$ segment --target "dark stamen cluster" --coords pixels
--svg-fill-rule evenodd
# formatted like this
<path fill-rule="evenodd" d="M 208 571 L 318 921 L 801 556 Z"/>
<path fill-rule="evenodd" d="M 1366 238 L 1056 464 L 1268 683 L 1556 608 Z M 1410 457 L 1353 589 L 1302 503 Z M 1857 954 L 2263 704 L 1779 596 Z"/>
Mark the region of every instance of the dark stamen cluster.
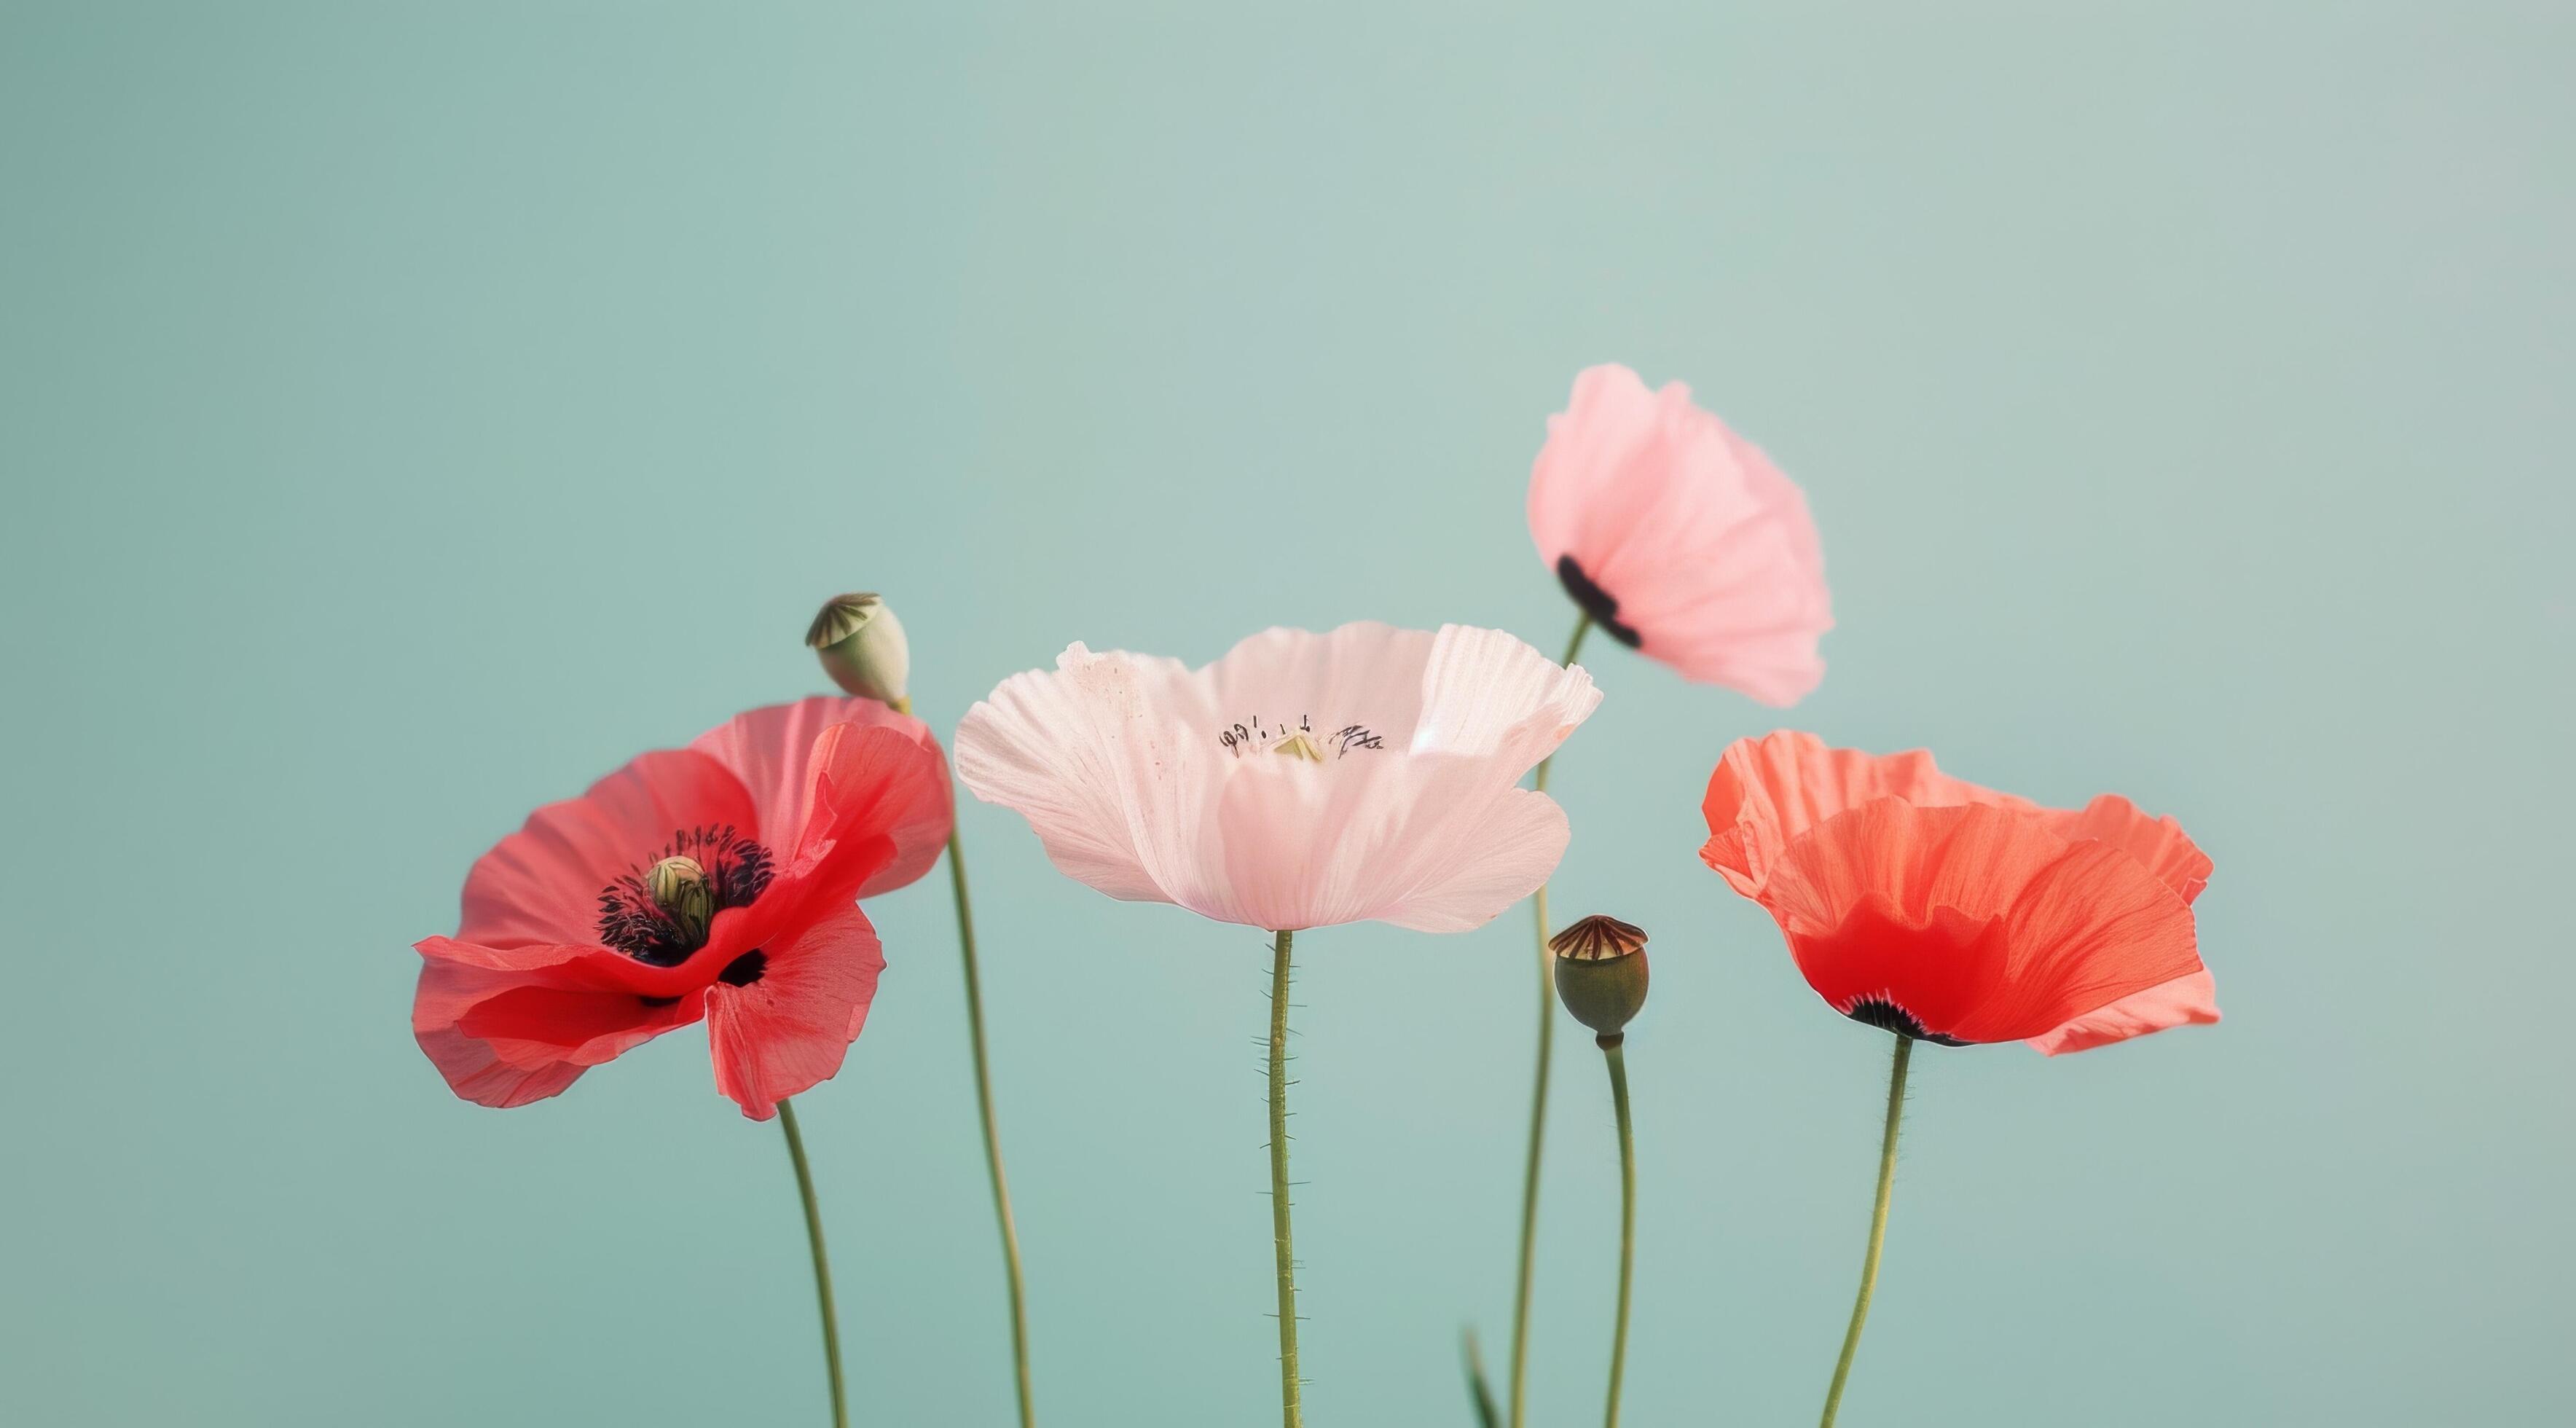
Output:
<path fill-rule="evenodd" d="M 1879 1029 L 1944 1046 L 1962 1046 L 1970 1043 L 1947 1035 L 1929 1032 L 1918 1018 L 1888 998 L 1872 996 L 1859 998 L 1843 1013 L 1854 1020 Z"/>
<path fill-rule="evenodd" d="M 1641 633 L 1618 618 L 1619 601 L 1592 579 L 1570 553 L 1560 557 L 1557 568 L 1561 583 L 1569 595 L 1605 632 L 1632 648 L 1641 647 Z"/>
<path fill-rule="evenodd" d="M 703 943 L 703 934 L 688 930 L 656 903 L 645 883 L 645 873 L 653 864 L 670 857 L 688 857 L 704 868 L 716 910 L 750 905 L 767 886 L 774 872 L 773 854 L 761 844 L 741 836 L 732 825 L 714 825 L 678 830 L 663 850 L 600 890 L 597 929 L 600 942 L 650 965 L 669 966 L 683 961 Z"/>

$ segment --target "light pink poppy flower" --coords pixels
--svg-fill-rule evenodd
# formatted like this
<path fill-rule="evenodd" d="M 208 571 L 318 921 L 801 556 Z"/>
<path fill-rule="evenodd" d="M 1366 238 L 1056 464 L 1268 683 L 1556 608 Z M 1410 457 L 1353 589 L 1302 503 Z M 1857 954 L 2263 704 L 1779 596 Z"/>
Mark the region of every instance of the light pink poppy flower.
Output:
<path fill-rule="evenodd" d="M 1818 638 L 1833 625 L 1820 544 L 1801 491 L 1757 448 L 1691 402 L 1688 388 L 1677 381 L 1651 392 L 1633 370 L 1614 364 L 1586 368 L 1576 379 L 1568 410 L 1549 419 L 1549 437 L 1533 464 L 1527 515 L 1538 552 L 1579 606 L 1607 633 L 1696 681 L 1722 684 L 1775 707 L 1793 704 L 1822 680 Z"/>
<path fill-rule="evenodd" d="M 955 738 L 956 771 L 975 796 L 1026 816 L 1059 870 L 1117 899 L 1170 902 L 1223 922 L 1288 931 L 1371 919 L 1438 933 L 1473 929 L 1543 884 L 1569 841 L 1566 817 L 1551 800 L 1516 783 L 1595 709 L 1600 695 L 1583 669 L 1562 667 L 1506 632 L 1451 625 L 1435 633 L 1357 622 L 1324 634 L 1276 628 L 1246 639 L 1216 663 L 1193 671 L 1175 659 L 1068 647 L 1055 670 L 1015 674 L 969 712 Z"/>

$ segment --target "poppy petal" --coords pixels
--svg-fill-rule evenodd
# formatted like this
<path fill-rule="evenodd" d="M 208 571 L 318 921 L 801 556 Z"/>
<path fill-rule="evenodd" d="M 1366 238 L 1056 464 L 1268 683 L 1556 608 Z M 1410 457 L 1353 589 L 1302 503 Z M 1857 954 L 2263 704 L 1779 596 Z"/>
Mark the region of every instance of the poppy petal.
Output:
<path fill-rule="evenodd" d="M 2204 888 L 2215 865 L 2171 817 L 2152 818 L 2122 796 L 2106 794 L 2096 797 L 2083 811 L 2052 814 L 2052 826 L 2068 840 L 2095 840 L 2119 847 L 2166 884 L 2188 905 Z"/>
<path fill-rule="evenodd" d="M 2043 1035 L 2026 1039 L 2026 1044 L 2049 1056 L 2091 1049 L 2182 1025 L 2217 1023 L 2221 1018 L 2215 999 L 2214 978 L 2205 968 L 2123 998 L 2095 1011 L 2073 1018 Z"/>
<path fill-rule="evenodd" d="M 1055 671 L 1027 671 L 1007 678 L 964 716 L 956 735 L 957 775 L 980 799 L 1012 808 L 1028 820 L 1052 863 L 1063 873 L 1115 898 L 1133 901 L 1174 901 L 1148 866 L 1140 839 L 1155 838 L 1165 845 L 1157 862 L 1170 866 L 1174 849 L 1193 840 L 1202 812 L 1186 779 L 1157 780 L 1149 773 L 1194 764 L 1195 744 L 1216 739 L 1215 718 L 1180 661 L 1116 652 L 1097 654 L 1077 642 L 1059 656 Z M 1207 729 L 1187 739 L 1155 712 L 1185 702 L 1210 723 Z M 1150 799 L 1157 816 L 1131 812 L 1131 803 Z"/>
<path fill-rule="evenodd" d="M 1561 862 L 1570 838 L 1570 825 L 1562 807 L 1544 795 L 1518 788 L 1503 789 L 1499 803 L 1457 829 L 1443 844 L 1449 849 L 1441 870 L 1376 915 L 1395 926 L 1423 932 L 1458 932 L 1481 926 L 1546 883 Z"/>
<path fill-rule="evenodd" d="M 861 838 L 882 840 L 887 845 L 857 886 L 855 895 L 863 898 L 904 886 L 920 878 L 936 863 L 953 826 L 953 790 L 945 757 L 924 726 L 911 728 L 847 720 L 826 727 L 812 745 L 807 815 L 795 860 L 800 865 Z"/>
<path fill-rule="evenodd" d="M 487 1105 L 508 1106 L 557 1094 L 584 1068 L 605 1062 L 655 1036 L 698 1019 L 698 992 L 646 990 L 673 978 L 679 969 L 651 969 L 604 948 L 575 945 L 494 949 L 434 937 L 418 945 L 424 959 L 412 1013 L 416 1039 L 458 1095 Z"/>
<path fill-rule="evenodd" d="M 1711 778 L 1702 806 L 1711 834 L 1700 855 L 1742 895 L 1759 898 L 1786 846 L 1814 827 L 1850 809 L 1881 798 L 1897 798 L 1919 807 L 1983 804 L 2031 810 L 2036 804 L 1941 773 L 1928 750 L 1917 749 L 1884 756 L 1830 746 L 1811 733 L 1783 729 L 1757 739 L 1740 739 L 1726 750 Z"/>
<path fill-rule="evenodd" d="M 1562 810 L 1544 796 L 1512 787 L 1489 759 L 1424 755 L 1403 760 L 1358 753 L 1320 763 L 1265 755 L 1228 771 L 1217 817 L 1207 826 L 1203 874 L 1186 887 L 1180 904 L 1217 920 L 1265 928 L 1294 930 L 1374 919 L 1426 931 L 1464 931 L 1483 924 L 1544 881 L 1562 857 L 1568 830 Z"/>
<path fill-rule="evenodd" d="M 2040 1037 L 2070 1020 L 2199 969 L 2191 915 L 2180 897 L 2121 848 L 2097 841 L 2068 842 L 2036 811 L 1988 805 L 1923 808 L 1885 797 L 1829 818 L 1790 845 L 1760 900 L 1775 914 L 1810 985 L 1843 1011 L 1859 1000 L 1882 997 L 1933 1033 L 1969 1043 Z"/>
<path fill-rule="evenodd" d="M 458 1097 L 488 1107 L 507 1109 L 559 1095 L 588 1068 L 564 1060 L 543 1062 L 530 1066 L 516 1066 L 502 1060 L 491 1045 L 469 1038 L 451 1027 L 417 1033 L 417 1041 Z"/>
<path fill-rule="evenodd" d="M 756 810 L 741 782 L 718 761 L 699 751 L 647 752 L 599 781 L 580 797 L 540 807 L 523 826 L 476 861 L 465 883 L 458 940 L 496 948 L 586 943 L 598 937 L 598 893 L 610 883 L 653 863 L 679 830 L 732 825 L 747 831 L 757 827 Z"/>
<path fill-rule="evenodd" d="M 871 698 L 817 697 L 748 711 L 692 740 L 691 748 L 718 760 L 742 782 L 757 809 L 759 836 L 779 858 L 782 871 L 798 873 L 835 837 L 834 826 L 865 808 L 896 841 L 895 859 L 871 877 L 869 894 L 908 884 L 930 869 L 949 831 L 949 798 L 944 761 L 927 724 Z M 928 753 L 931 778 L 919 779 L 921 753 Z M 861 731 L 881 731 L 883 737 L 850 738 Z"/>
<path fill-rule="evenodd" d="M 733 964 L 705 996 L 711 1056 L 717 1086 L 753 1119 L 771 1119 L 780 1099 L 799 1094 L 835 1074 L 862 1027 L 884 964 L 880 940 L 865 915 L 853 905 L 802 929 L 786 942 L 743 955 L 761 959 L 754 965 Z"/>

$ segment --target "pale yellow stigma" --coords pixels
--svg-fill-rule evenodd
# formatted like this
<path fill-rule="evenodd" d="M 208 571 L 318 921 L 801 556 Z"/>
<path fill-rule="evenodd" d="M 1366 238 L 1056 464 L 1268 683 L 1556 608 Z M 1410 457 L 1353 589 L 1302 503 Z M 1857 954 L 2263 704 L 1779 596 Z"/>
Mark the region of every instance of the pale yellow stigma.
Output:
<path fill-rule="evenodd" d="M 655 903 L 693 941 L 705 939 L 715 908 L 715 895 L 702 865 L 686 856 L 670 856 L 655 864 L 645 876 L 645 888 Z"/>
<path fill-rule="evenodd" d="M 1320 763 L 1326 761 L 1322 749 L 1302 730 L 1292 734 L 1272 747 L 1270 752 Z"/>

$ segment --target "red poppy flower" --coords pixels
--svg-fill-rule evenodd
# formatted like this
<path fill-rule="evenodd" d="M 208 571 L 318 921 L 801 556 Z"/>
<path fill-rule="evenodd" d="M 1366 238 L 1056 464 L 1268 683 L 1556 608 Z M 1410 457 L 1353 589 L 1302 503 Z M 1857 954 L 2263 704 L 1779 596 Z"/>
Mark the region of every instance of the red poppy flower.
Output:
<path fill-rule="evenodd" d="M 834 1075 L 863 1023 L 884 961 L 877 936 L 855 900 L 910 883 L 933 866 L 952 825 L 946 762 L 926 725 L 870 699 L 815 698 L 747 712 L 679 750 L 645 753 L 574 799 L 546 806 L 474 864 L 465 885 L 459 932 L 415 944 L 424 961 L 412 1017 L 416 1038 L 458 1096 L 489 1106 L 515 1106 L 559 1094 L 585 1071 L 665 1032 L 706 1018 L 717 1087 L 757 1120 L 772 1116 L 777 1102 Z"/>
<path fill-rule="evenodd" d="M 1730 746 L 1712 777 L 1703 807 L 1711 832 L 1702 859 L 1775 917 L 1808 983 L 1838 1012 L 1875 1026 L 1950 1045 L 2021 1040 L 2048 1054 L 2082 1050 L 2177 1025 L 2218 1021 L 2213 984 L 2198 955 L 2191 903 L 2206 883 L 2213 864 L 2170 818 L 2150 818 L 2124 799 L 2104 794 L 2081 811 L 2053 810 L 1944 775 L 1921 749 L 1886 757 L 1830 747 L 1808 733 L 1782 732 Z"/>

